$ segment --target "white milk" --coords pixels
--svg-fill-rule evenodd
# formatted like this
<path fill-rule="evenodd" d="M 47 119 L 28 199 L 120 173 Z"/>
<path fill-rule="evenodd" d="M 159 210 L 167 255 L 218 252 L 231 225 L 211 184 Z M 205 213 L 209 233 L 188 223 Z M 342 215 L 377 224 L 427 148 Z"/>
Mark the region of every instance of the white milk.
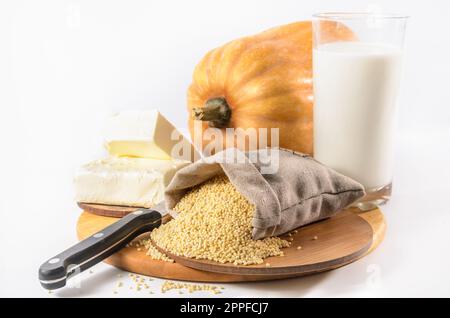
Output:
<path fill-rule="evenodd" d="M 395 121 L 395 102 L 400 78 L 401 62 L 401 50 L 393 47 L 355 42 L 337 42 L 323 45 L 313 51 L 314 91 L 315 102 L 314 109 L 314 157 L 319 161 L 352 178 L 363 184 L 367 190 L 386 186 L 391 182 L 393 166 L 393 144 Z"/>

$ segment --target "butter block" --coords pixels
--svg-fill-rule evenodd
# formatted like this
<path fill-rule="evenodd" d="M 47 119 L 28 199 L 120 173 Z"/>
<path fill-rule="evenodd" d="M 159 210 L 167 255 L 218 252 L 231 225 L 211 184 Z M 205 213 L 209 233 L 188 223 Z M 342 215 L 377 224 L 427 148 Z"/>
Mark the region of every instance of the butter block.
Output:
<path fill-rule="evenodd" d="M 189 140 L 182 135 L 168 120 L 155 109 L 142 111 L 132 110 L 119 112 L 108 118 L 105 127 L 106 148 L 110 155 L 160 159 L 176 159 L 194 161 L 200 158 L 199 154 Z"/>
<path fill-rule="evenodd" d="M 81 167 L 74 179 L 75 195 L 77 202 L 143 207 L 152 207 L 162 201 L 165 188 L 169 183 L 176 172 L 189 163 L 188 161 L 174 160 L 165 160 L 138 158 L 112 157 L 98 160 L 89 163 Z"/>

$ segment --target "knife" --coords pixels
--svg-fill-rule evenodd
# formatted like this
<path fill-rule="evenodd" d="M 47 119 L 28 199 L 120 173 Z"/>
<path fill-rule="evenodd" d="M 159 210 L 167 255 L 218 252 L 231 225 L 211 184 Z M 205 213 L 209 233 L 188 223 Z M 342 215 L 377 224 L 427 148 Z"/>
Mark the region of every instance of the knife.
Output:
<path fill-rule="evenodd" d="M 150 209 L 139 209 L 129 214 L 100 231 L 81 241 L 68 249 L 44 262 L 39 269 L 39 281 L 44 288 L 51 290 L 60 288 L 65 286 L 67 279 L 80 273 L 98 263 L 124 247 L 128 243 L 141 234 L 152 230 L 160 226 L 162 221 L 163 213 Z"/>

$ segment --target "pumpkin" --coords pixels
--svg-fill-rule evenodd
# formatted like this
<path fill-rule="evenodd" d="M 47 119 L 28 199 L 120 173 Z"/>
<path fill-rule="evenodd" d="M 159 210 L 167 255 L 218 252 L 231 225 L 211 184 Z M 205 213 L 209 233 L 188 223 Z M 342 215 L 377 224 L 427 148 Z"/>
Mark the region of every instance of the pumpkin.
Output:
<path fill-rule="evenodd" d="M 202 149 L 212 141 L 204 132 L 208 127 L 215 127 L 225 134 L 225 128 L 279 128 L 279 146 L 312 155 L 313 149 L 313 102 L 312 79 L 312 24 L 308 20 L 276 27 L 256 35 L 246 37 L 232 41 L 207 53 L 195 68 L 192 82 L 188 90 L 189 129 L 193 141 L 200 140 Z M 335 22 L 322 22 L 321 28 L 330 29 L 330 39 L 350 39 L 354 36 L 348 28 L 336 28 Z M 201 136 L 194 136 L 194 123 L 197 119 L 201 121 Z M 231 146 L 236 146 L 238 141 L 234 140 Z M 270 137 L 266 145 L 271 146 Z"/>

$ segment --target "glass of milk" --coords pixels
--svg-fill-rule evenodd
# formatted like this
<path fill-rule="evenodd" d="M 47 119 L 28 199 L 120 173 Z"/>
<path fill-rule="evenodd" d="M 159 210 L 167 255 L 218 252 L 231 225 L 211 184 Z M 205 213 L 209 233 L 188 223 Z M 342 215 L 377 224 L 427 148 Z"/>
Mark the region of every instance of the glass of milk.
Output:
<path fill-rule="evenodd" d="M 365 186 L 367 195 L 356 204 L 361 210 L 368 210 L 389 200 L 391 194 L 393 170 L 393 143 L 396 120 L 396 99 L 398 92 L 402 63 L 402 52 L 407 16 L 363 13 L 320 13 L 313 16 L 313 74 L 314 96 L 314 155 L 315 159 L 356 180 Z"/>

